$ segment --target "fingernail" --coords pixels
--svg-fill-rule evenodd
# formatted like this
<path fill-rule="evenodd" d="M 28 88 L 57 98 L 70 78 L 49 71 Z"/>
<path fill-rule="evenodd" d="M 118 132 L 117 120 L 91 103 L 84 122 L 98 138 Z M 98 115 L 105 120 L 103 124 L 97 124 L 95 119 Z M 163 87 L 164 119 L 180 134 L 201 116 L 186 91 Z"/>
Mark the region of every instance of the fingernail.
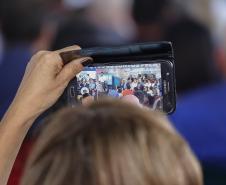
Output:
<path fill-rule="evenodd" d="M 82 56 L 80 54 L 80 50 L 71 50 L 73 51 L 69 51 L 60 53 L 60 55 L 63 60 L 63 62 L 65 65 L 75 59 L 81 58 Z"/>
<path fill-rule="evenodd" d="M 93 59 L 91 58 L 88 58 L 84 59 L 81 63 L 84 67 L 88 66 L 93 63 Z"/>

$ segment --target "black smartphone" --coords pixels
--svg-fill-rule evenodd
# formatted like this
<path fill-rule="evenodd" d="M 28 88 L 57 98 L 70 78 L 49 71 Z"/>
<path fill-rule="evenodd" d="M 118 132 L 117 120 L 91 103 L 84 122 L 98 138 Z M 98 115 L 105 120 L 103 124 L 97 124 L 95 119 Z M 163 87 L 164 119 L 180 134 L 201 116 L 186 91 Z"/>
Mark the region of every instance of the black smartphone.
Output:
<path fill-rule="evenodd" d="M 74 51 L 62 53 L 61 56 L 65 63 L 69 62 L 73 59 L 83 56 L 89 56 L 93 58 L 93 62 L 87 64 L 83 71 L 78 74 L 69 84 L 65 93 L 67 104 L 73 106 L 79 103 L 84 104 L 88 101 L 98 100 L 100 98 L 106 96 L 117 98 L 124 98 L 129 95 L 138 99 L 141 104 L 155 110 L 159 110 L 168 113 L 168 114 L 173 113 L 176 107 L 175 73 L 175 72 L 172 44 L 169 42 L 159 42 L 157 43 L 147 43 L 124 46 L 109 48 L 99 48 L 83 49 L 79 51 Z"/>

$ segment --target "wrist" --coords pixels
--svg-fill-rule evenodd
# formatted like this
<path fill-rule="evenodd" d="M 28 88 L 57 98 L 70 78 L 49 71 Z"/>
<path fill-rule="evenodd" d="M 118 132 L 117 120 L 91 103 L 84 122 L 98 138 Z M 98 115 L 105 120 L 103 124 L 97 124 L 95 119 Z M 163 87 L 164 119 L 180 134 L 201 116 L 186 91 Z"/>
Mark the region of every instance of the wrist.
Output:
<path fill-rule="evenodd" d="M 23 106 L 18 106 L 13 103 L 11 105 L 5 114 L 3 118 L 2 122 L 9 124 L 12 124 L 17 127 L 17 126 L 20 127 L 30 128 L 32 124 L 38 116 L 30 111 L 30 110 Z"/>

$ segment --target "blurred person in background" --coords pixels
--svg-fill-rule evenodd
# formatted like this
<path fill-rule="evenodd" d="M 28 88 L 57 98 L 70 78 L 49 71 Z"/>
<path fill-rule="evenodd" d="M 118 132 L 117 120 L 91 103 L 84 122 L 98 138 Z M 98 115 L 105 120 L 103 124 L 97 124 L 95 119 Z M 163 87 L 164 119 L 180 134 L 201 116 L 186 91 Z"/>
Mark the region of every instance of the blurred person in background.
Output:
<path fill-rule="evenodd" d="M 89 21 L 85 16 L 85 12 L 81 11 L 75 11 L 74 13 L 69 15 L 64 21 L 59 24 L 59 27 L 54 40 L 53 41 L 51 48 L 54 50 L 71 45 L 77 43 L 83 47 L 87 47 L 104 46 L 107 42 L 104 45 L 103 39 L 102 41 L 99 37 L 99 32 L 96 26 Z"/>
<path fill-rule="evenodd" d="M 41 49 L 44 50 L 49 48 L 54 32 L 52 28 L 52 24 L 48 24 L 45 7 L 38 2 L 34 0 L 2 0 L 0 3 L 0 22 L 4 43 L 4 49 L 0 63 L 0 121 L 2 117 L 15 96 L 17 90 L 20 82 L 23 76 L 27 63 L 34 52 Z M 23 167 L 32 145 L 33 141 L 30 137 L 27 137 L 22 147 L 12 172 L 11 177 L 9 181 L 9 185 L 17 185 L 19 182 Z"/>
<path fill-rule="evenodd" d="M 210 18 L 214 20 L 209 26 L 214 40 L 212 46 L 210 44 L 207 38 L 203 39 L 206 34 L 200 32 L 199 39 L 195 38 L 192 49 L 188 45 L 187 50 L 184 54 L 184 60 L 177 51 L 183 48 L 183 46 L 177 44 L 180 37 L 179 30 L 183 30 L 181 26 L 177 28 L 178 34 L 174 33 L 175 43 L 175 56 L 179 58 L 176 59 L 177 65 L 177 73 L 178 77 L 177 80 L 181 84 L 186 83 L 185 76 L 181 78 L 185 74 L 189 75 L 187 70 L 192 67 L 193 63 L 191 61 L 191 66 L 184 67 L 184 72 L 179 70 L 184 66 L 179 67 L 181 61 L 186 61 L 189 65 L 189 54 L 191 50 L 197 50 L 196 55 L 197 60 L 202 56 L 206 58 L 206 64 L 196 61 L 200 69 L 191 73 L 191 85 L 188 84 L 181 90 L 189 88 L 189 91 L 181 91 L 178 101 L 177 110 L 171 118 L 175 125 L 175 126 L 188 141 L 201 161 L 203 166 L 205 180 L 207 185 L 222 185 L 226 183 L 226 178 L 225 174 L 226 168 L 226 113 L 226 100 L 225 102 L 226 86 L 225 80 L 226 72 L 226 55 L 225 40 L 226 36 L 225 31 L 226 27 L 222 25 L 222 21 L 226 20 L 223 12 L 225 6 L 222 0 L 217 11 L 215 3 L 219 5 L 219 1 L 208 1 L 214 4 L 214 9 L 215 15 Z M 215 75 L 216 71 L 221 78 L 211 84 L 208 79 L 204 80 L 204 72 L 206 74 Z M 213 58 L 212 63 L 207 62 L 208 58 Z M 202 47 L 196 40 L 201 41 L 202 39 Z M 197 83 L 202 81 L 201 88 Z M 197 85 L 195 89 L 191 86 L 192 84 Z M 210 9 L 208 16 L 212 16 Z M 193 42 L 191 38 L 188 42 L 189 43 Z M 203 5 L 203 9 L 205 9 L 206 5 Z M 196 80 L 193 77 L 197 75 Z M 173 29 L 172 33 L 177 30 Z M 210 51 L 210 46 L 213 48 Z M 200 21 L 202 19 L 196 18 Z M 226 21 L 225 21 L 224 25 L 226 25 Z M 201 5 L 199 8 L 202 9 Z M 221 23 L 219 27 L 219 22 Z"/>
<path fill-rule="evenodd" d="M 183 93 L 194 88 L 208 84 L 214 81 L 213 68 L 213 44 L 211 34 L 205 26 L 190 16 L 180 2 L 176 0 L 134 0 L 133 9 L 133 16 L 137 26 L 138 34 L 137 40 L 140 42 L 165 40 L 172 41 L 175 50 L 176 66 L 177 90 L 179 93 Z"/>
<path fill-rule="evenodd" d="M 172 9 L 171 8 L 171 1 L 169 0 L 134 0 L 132 11 L 132 13 L 137 29 L 137 36 L 136 40 L 139 42 L 155 41 L 159 41 L 163 39 L 165 34 L 165 29 L 167 28 L 168 24 L 171 24 L 176 18 L 176 14 L 174 14 Z"/>
<path fill-rule="evenodd" d="M 205 180 L 207 185 L 220 185 L 226 182 L 225 176 L 226 152 L 226 126 L 225 97 L 225 82 L 220 82 L 219 78 L 222 74 L 226 74 L 226 62 L 225 57 L 226 49 L 224 50 L 226 36 L 225 31 L 226 25 L 221 23 L 225 18 L 225 0 L 189 0 L 185 1 L 177 0 L 166 1 L 168 0 L 157 1 L 135 0 L 133 11 L 134 18 L 138 26 L 138 40 L 145 41 L 168 40 L 173 42 L 175 52 L 177 87 L 179 94 L 177 112 L 171 117 L 176 127 L 188 140 L 192 147 L 203 163 Z M 216 36 L 214 32 L 220 27 L 221 36 Z M 210 11 L 214 11 L 216 20 L 213 19 Z M 211 3 L 214 8 L 214 10 L 211 10 Z"/>
<path fill-rule="evenodd" d="M 115 1 L 109 0 L 93 0 L 91 4 L 88 8 L 87 14 L 90 21 L 96 25 L 100 30 L 102 38 L 109 42 L 112 42 L 112 44 L 117 45 L 121 43 L 124 43 L 129 42 L 133 40 L 136 33 L 134 22 L 131 15 L 131 11 L 133 0 L 113 0 Z M 111 38 L 111 32 L 113 37 L 115 35 L 116 38 L 112 37 Z"/>
<path fill-rule="evenodd" d="M 179 95 L 183 95 L 183 93 L 187 93 L 197 88 L 208 85 L 216 81 L 217 76 L 214 61 L 214 46 L 212 36 L 209 30 L 205 26 L 198 22 L 188 17 L 184 16 L 179 19 L 168 28 L 165 35 L 165 40 L 170 40 L 173 44 L 175 55 L 176 77 L 177 92 Z"/>
<path fill-rule="evenodd" d="M 55 37 L 52 43 L 51 48 L 54 50 L 71 45 L 75 44 L 76 43 L 80 45 L 82 47 L 92 47 L 100 45 L 100 43 L 97 37 L 98 33 L 96 26 L 92 23 L 88 17 L 87 12 L 88 7 L 89 7 L 92 2 L 91 0 L 58 0 L 60 1 L 55 0 L 59 3 L 58 6 L 58 13 L 57 11 L 59 22 L 58 29 L 56 33 Z"/>
<path fill-rule="evenodd" d="M 35 51 L 42 49 L 48 49 L 52 38 L 52 34 L 48 30 L 48 26 L 44 24 L 45 13 L 42 7 L 38 5 L 32 1 L 26 0 L 1 0 L 1 7 L 0 19 L 5 48 L 1 62 L 0 69 L 0 89 L 1 87 L 0 96 L 0 120 L 11 102 L 15 94 L 23 75 L 28 60 Z"/>
<path fill-rule="evenodd" d="M 219 0 L 171 0 L 176 8 L 180 13 L 185 14 L 191 18 L 202 24 L 208 28 L 209 29 L 211 29 L 214 24 L 214 20 L 211 14 L 211 2 L 217 1 Z"/>
<path fill-rule="evenodd" d="M 173 120 L 175 126 L 178 130 L 188 141 L 191 146 L 202 162 L 204 170 L 204 174 L 206 181 L 208 185 L 222 185 L 226 183 L 226 178 L 225 174 L 226 168 L 226 125 L 226 103 L 225 99 L 226 89 L 226 84 L 224 79 L 223 81 L 210 85 L 203 86 L 202 88 L 196 88 L 196 90 L 191 91 L 179 97 L 176 112 L 171 116 L 172 122 Z M 222 71 L 226 69 L 224 68 Z"/>
<path fill-rule="evenodd" d="M 134 38 L 135 30 L 134 24 L 130 14 L 131 0 L 122 1 L 120 0 L 113 1 L 109 0 L 77 0 L 73 1 L 69 0 L 62 1 L 62 6 L 65 7 L 67 13 L 64 20 L 61 23 L 55 39 L 52 45 L 53 50 L 77 43 L 83 47 L 106 46 L 118 45 L 128 43 Z"/>

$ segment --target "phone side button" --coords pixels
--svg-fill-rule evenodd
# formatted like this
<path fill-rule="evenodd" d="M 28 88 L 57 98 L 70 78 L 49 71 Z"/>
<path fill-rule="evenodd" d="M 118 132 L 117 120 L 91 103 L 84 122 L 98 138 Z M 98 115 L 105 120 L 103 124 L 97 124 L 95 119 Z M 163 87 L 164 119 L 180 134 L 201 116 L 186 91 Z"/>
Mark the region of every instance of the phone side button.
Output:
<path fill-rule="evenodd" d="M 74 86 L 71 86 L 70 89 L 70 95 L 71 97 L 75 97 L 75 90 Z"/>

